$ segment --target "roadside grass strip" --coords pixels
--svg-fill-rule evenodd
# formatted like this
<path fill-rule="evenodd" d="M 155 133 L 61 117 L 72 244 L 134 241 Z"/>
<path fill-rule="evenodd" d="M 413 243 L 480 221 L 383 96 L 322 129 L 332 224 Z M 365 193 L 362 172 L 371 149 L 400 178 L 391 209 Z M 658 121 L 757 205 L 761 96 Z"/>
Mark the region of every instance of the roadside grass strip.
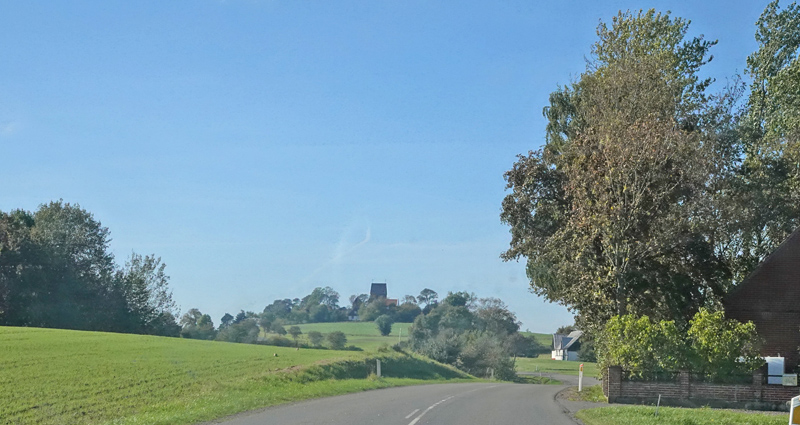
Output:
<path fill-rule="evenodd" d="M 566 395 L 568 400 L 575 401 L 582 401 L 600 403 L 606 403 L 607 399 L 604 394 L 601 385 L 594 385 L 596 386 L 583 387 L 581 392 L 577 392 L 577 387 L 570 388 Z"/>
<path fill-rule="evenodd" d="M 515 383 L 527 384 L 550 385 L 560 385 L 563 384 L 559 381 L 548 377 L 544 377 L 525 375 L 518 375 L 516 379 L 513 379 Z"/>
<path fill-rule="evenodd" d="M 567 397 L 568 400 L 577 401 L 589 401 L 593 403 L 605 403 L 609 401 L 603 393 L 603 387 L 600 385 L 596 385 L 591 387 L 583 387 L 583 391 L 579 392 L 577 387 L 574 388 L 575 391 L 569 393 Z"/>
<path fill-rule="evenodd" d="M 788 413 L 776 414 L 768 412 L 742 412 L 705 408 L 694 409 L 661 407 L 658 411 L 658 416 L 655 416 L 655 406 L 615 406 L 583 410 L 577 412 L 575 416 L 587 425 L 702 425 L 712 424 L 733 425 L 785 425 L 788 421 Z"/>
<path fill-rule="evenodd" d="M 599 377 L 599 369 L 596 363 L 590 362 L 552 360 L 549 355 L 543 355 L 537 358 L 524 358 L 518 357 L 516 360 L 516 370 L 519 372 L 532 372 L 553 373 L 578 376 L 580 364 L 584 364 L 584 376 L 591 377 Z"/>
<path fill-rule="evenodd" d="M 245 411 L 282 403 L 384 387 L 443 381 L 475 381 L 472 377 L 452 368 L 418 356 L 394 352 L 382 354 L 326 350 L 301 349 L 122 334 L 31 328 L 0 327 L 0 424 L 186 424 L 210 420 Z M 381 359 L 384 378 L 375 378 L 375 359 Z"/>

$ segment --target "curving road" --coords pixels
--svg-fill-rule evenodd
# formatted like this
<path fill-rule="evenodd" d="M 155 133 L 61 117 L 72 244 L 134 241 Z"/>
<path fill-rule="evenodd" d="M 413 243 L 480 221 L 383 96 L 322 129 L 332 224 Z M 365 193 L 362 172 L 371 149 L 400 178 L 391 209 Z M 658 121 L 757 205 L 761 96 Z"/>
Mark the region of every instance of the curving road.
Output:
<path fill-rule="evenodd" d="M 543 425 L 576 425 L 554 400 L 556 393 L 566 387 L 553 385 L 535 385 L 500 383 L 467 383 L 463 384 L 438 384 L 384 389 L 313 400 L 246 413 L 218 422 L 227 425 L 259 425 L 270 424 L 293 425 L 316 425 L 320 424 L 341 425 L 472 425 L 518 425 L 522 424 Z"/>

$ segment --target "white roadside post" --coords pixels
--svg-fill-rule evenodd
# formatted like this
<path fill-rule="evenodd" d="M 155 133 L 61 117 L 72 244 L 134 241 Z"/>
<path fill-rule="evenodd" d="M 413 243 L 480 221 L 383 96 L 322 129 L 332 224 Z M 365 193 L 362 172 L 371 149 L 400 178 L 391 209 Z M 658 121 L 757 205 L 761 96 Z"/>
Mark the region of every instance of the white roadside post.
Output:
<path fill-rule="evenodd" d="M 583 374 L 584 364 L 580 364 L 579 373 L 578 392 L 581 392 L 582 390 L 582 384 Z"/>
<path fill-rule="evenodd" d="M 380 378 L 381 376 L 381 362 L 378 358 L 377 363 L 377 377 Z"/>
<path fill-rule="evenodd" d="M 789 425 L 800 424 L 800 396 L 796 396 L 791 399 L 790 415 L 789 420 Z"/>

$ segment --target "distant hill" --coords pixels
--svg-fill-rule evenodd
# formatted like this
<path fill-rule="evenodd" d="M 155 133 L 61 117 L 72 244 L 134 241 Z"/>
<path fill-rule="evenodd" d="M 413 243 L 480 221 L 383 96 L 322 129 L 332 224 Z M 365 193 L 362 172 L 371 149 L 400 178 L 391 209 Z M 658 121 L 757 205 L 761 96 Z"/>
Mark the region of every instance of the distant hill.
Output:
<path fill-rule="evenodd" d="M 519 332 L 526 336 L 531 336 L 535 337 L 537 341 L 545 347 L 552 348 L 553 342 L 553 334 L 542 333 L 524 332 Z"/>

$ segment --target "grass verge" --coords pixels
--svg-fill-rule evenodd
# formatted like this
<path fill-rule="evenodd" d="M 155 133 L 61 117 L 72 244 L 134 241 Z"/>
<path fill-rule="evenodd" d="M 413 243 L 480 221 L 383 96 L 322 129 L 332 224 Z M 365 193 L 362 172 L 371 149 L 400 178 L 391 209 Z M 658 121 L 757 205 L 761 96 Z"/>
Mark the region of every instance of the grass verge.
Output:
<path fill-rule="evenodd" d="M 614 406 L 583 410 L 577 412 L 576 416 L 587 425 L 704 425 L 708 424 L 735 425 L 785 425 L 788 421 L 788 414 L 773 414 L 758 412 L 739 412 L 706 408 L 694 409 L 660 407 L 658 416 L 655 416 L 655 407 L 649 406 Z"/>
<path fill-rule="evenodd" d="M 535 376 L 525 375 L 518 375 L 514 382 L 517 383 L 528 384 L 551 385 L 561 385 L 560 381 L 546 377 Z"/>
<path fill-rule="evenodd" d="M 248 410 L 287 402 L 377 388 L 449 380 L 471 380 L 469 376 L 457 370 L 421 357 L 394 352 L 373 354 L 327 350 L 312 350 L 146 336 L 47 329 L 0 327 L 0 388 L 7 389 L 0 396 L 0 424 L 185 424 L 210 420 Z M 383 379 L 370 378 L 377 358 L 382 360 Z"/>
<path fill-rule="evenodd" d="M 581 401 L 601 403 L 606 403 L 607 401 L 600 385 L 596 385 L 594 386 L 584 387 L 581 392 L 577 392 L 577 387 L 570 388 L 565 395 L 568 400 L 573 401 Z"/>

